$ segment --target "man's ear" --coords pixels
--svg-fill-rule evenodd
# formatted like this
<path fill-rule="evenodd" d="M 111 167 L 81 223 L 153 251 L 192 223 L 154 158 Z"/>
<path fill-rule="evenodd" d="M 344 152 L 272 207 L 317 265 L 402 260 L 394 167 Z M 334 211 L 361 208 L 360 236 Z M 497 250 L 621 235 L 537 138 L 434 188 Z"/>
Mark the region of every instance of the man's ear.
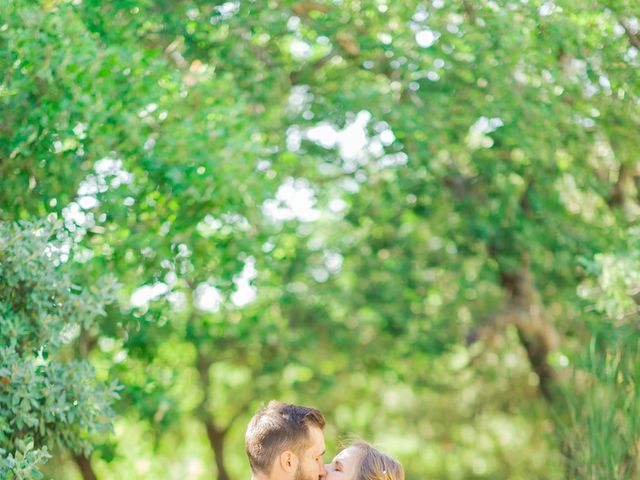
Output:
<path fill-rule="evenodd" d="M 280 465 L 283 471 L 290 473 L 292 473 L 296 471 L 298 464 L 298 459 L 296 455 L 292 451 L 286 450 L 280 454 L 279 459 Z"/>

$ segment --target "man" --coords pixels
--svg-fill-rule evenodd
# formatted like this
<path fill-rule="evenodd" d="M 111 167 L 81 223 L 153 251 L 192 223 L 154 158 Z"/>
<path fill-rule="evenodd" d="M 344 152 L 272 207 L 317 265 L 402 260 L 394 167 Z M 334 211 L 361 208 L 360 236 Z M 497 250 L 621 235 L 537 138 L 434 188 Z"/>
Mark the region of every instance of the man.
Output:
<path fill-rule="evenodd" d="M 325 446 L 323 432 L 325 421 L 319 410 L 312 408 L 271 401 L 268 405 L 257 413 L 251 420 L 246 431 L 245 440 L 246 449 L 252 472 L 252 480 L 322 480 L 326 474 L 322 458 L 325 452 Z"/>

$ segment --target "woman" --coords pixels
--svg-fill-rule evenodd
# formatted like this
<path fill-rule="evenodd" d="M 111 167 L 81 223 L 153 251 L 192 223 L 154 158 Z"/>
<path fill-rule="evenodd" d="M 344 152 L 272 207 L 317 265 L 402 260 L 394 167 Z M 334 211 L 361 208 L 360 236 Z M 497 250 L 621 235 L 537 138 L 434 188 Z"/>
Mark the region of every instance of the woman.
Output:
<path fill-rule="evenodd" d="M 326 480 L 404 480 L 404 472 L 401 464 L 389 456 L 377 450 L 367 443 L 362 441 L 358 441 L 340 452 L 338 454 L 331 463 L 325 466 L 327 473 Z"/>

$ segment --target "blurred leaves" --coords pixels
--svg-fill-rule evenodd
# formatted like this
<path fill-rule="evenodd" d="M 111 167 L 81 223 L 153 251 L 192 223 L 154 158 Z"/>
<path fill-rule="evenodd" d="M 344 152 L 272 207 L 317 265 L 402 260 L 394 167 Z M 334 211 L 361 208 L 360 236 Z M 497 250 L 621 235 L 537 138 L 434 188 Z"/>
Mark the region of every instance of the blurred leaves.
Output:
<path fill-rule="evenodd" d="M 571 465 L 624 462 L 614 454 L 588 457 L 583 449 L 603 431 L 579 429 L 581 415 L 561 410 L 565 399 L 610 385 L 617 403 L 626 381 L 614 385 L 608 373 L 572 383 L 567 373 L 604 365 L 617 378 L 609 356 L 635 347 L 616 343 L 622 332 L 636 340 L 637 244 L 632 227 L 639 217 L 637 152 L 638 102 L 637 9 L 632 2 L 388 2 L 377 0 L 250 2 L 42 1 L 11 0 L 0 5 L 0 220 L 7 221 L 1 247 L 24 259 L 5 276 L 8 303 L 0 313 L 7 338 L 22 338 L 20 356 L 47 344 L 41 355 L 65 351 L 60 373 L 69 383 L 92 373 L 79 365 L 93 364 L 100 381 L 122 383 L 115 438 L 92 438 L 100 453 L 90 464 L 104 477 L 183 478 L 189 462 L 193 477 L 240 478 L 248 469 L 239 449 L 216 450 L 213 439 L 225 445 L 238 444 L 250 412 L 271 397 L 321 406 L 329 419 L 328 439 L 353 431 L 381 441 L 404 461 L 408 478 L 560 478 L 564 459 L 567 474 L 612 476 L 614 470 L 575 471 Z M 38 254 L 39 243 L 8 222 L 44 217 L 59 218 L 67 232 L 57 266 Z M 72 473 L 56 451 L 52 470 L 65 479 Z M 618 424 L 633 425 L 634 411 L 620 405 Z M 551 381 L 566 397 L 539 395 Z M 596 394 L 585 408 L 594 413 L 603 405 Z M 59 269 L 67 269 L 75 282 L 61 284 Z M 10 387 L 14 375 L 4 371 L 0 381 Z M 581 364 L 585 345 L 597 345 Z M 611 448 L 626 448 L 630 433 Z M 35 421 L 25 402 L 25 423 Z M 25 298 L 23 281 L 36 293 Z M 36 269 L 46 279 L 33 284 Z"/>

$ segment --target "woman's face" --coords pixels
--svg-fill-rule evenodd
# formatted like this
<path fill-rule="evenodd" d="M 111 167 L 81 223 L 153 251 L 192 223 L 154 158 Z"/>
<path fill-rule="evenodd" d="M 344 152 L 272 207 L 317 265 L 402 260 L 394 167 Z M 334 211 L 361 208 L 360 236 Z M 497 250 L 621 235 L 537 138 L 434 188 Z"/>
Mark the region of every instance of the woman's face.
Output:
<path fill-rule="evenodd" d="M 330 464 L 324 465 L 327 472 L 326 480 L 351 480 L 355 479 L 358 466 L 359 466 L 361 453 L 359 449 L 355 447 L 350 447 L 340 451 Z"/>

